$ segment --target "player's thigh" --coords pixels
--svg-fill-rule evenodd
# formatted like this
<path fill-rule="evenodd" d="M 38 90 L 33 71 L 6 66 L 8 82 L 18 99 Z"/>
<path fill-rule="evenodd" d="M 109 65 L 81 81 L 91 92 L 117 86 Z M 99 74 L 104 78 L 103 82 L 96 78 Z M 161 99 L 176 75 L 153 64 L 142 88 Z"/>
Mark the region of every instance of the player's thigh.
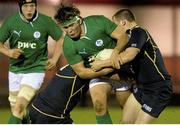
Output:
<path fill-rule="evenodd" d="M 137 100 L 135 98 L 133 94 L 131 94 L 127 100 L 124 106 L 123 110 L 122 123 L 131 124 L 135 122 L 139 111 L 141 110 L 141 106 Z"/>
<path fill-rule="evenodd" d="M 131 93 L 130 91 L 132 87 L 132 84 L 127 82 L 119 81 L 113 80 L 115 81 L 112 81 L 113 90 L 115 91 L 117 101 L 118 101 L 121 107 L 123 107 L 127 99 Z"/>
<path fill-rule="evenodd" d="M 40 88 L 43 82 L 45 75 L 45 73 L 28 73 L 26 74 L 22 74 L 22 78 L 20 82 L 21 87 L 23 85 L 29 86 L 37 90 Z"/>
<path fill-rule="evenodd" d="M 13 109 L 13 114 L 21 118 L 22 118 L 25 112 L 24 112 L 26 108 L 29 104 L 29 103 L 36 93 L 37 90 L 36 90 L 30 86 L 25 85 L 21 85 L 19 92 L 17 96 L 16 102 Z"/>
<path fill-rule="evenodd" d="M 16 74 L 12 72 L 10 72 L 8 73 L 9 87 L 9 92 L 13 94 L 11 95 L 14 95 L 14 93 L 18 92 L 20 88 L 20 82 L 22 78 L 20 74 Z"/>
<path fill-rule="evenodd" d="M 18 92 L 18 91 L 14 92 L 9 92 L 9 96 L 8 99 L 10 104 L 11 110 L 12 113 L 14 111 L 14 107 L 16 103 Z"/>
<path fill-rule="evenodd" d="M 9 95 L 8 99 L 10 103 L 11 109 L 12 112 L 13 110 L 13 109 L 15 105 L 17 98 L 17 97 L 20 87 L 21 76 L 18 74 L 12 73 L 14 72 L 10 72 L 8 73 L 9 85 Z"/>
<path fill-rule="evenodd" d="M 25 74 L 21 74 L 21 78 L 22 76 L 20 83 L 20 87 L 19 92 L 17 98 L 16 106 L 18 107 L 22 105 L 25 107 L 28 105 L 31 100 L 35 95 L 37 91 L 41 86 L 43 82 L 45 74 L 46 73 L 29 73 Z"/>
<path fill-rule="evenodd" d="M 138 114 L 137 118 L 135 122 L 135 124 L 150 124 L 151 123 L 154 118 L 155 120 L 155 118 L 151 116 L 142 110 L 140 110 Z"/>
<path fill-rule="evenodd" d="M 116 98 L 121 107 L 124 107 L 124 105 L 126 102 L 131 93 L 130 90 L 125 90 L 127 91 L 116 91 Z"/>
<path fill-rule="evenodd" d="M 28 85 L 24 85 L 26 84 L 22 85 L 21 86 L 19 92 L 17 96 L 16 106 L 17 106 L 20 105 L 18 106 L 24 105 L 22 106 L 26 107 L 35 95 L 37 91 L 37 89 L 35 89 L 32 87 Z"/>
<path fill-rule="evenodd" d="M 91 87 L 90 86 L 89 92 L 90 90 L 90 93 L 93 103 L 98 101 L 104 103 L 106 103 L 107 99 L 107 95 L 110 93 L 111 89 L 111 85 L 105 82 L 97 82 L 95 86 Z"/>

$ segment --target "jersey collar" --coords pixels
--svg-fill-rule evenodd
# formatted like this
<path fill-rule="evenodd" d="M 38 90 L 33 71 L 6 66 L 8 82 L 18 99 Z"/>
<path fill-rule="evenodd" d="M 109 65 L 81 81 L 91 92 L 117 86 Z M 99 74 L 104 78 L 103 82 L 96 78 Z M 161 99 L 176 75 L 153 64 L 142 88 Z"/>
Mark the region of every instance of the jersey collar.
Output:
<path fill-rule="evenodd" d="M 19 10 L 19 15 L 22 20 L 28 23 L 31 23 L 26 19 L 25 19 L 23 15 L 22 15 L 20 11 Z M 38 18 L 39 14 L 40 13 L 36 12 L 36 16 L 34 18 L 31 22 L 33 22 Z"/>
<path fill-rule="evenodd" d="M 87 26 L 85 22 L 86 21 L 83 21 L 83 24 L 84 28 L 83 26 L 84 30 L 84 36 L 80 37 L 82 38 L 86 38 L 84 39 L 92 40 L 90 38 L 86 36 L 87 32 Z"/>

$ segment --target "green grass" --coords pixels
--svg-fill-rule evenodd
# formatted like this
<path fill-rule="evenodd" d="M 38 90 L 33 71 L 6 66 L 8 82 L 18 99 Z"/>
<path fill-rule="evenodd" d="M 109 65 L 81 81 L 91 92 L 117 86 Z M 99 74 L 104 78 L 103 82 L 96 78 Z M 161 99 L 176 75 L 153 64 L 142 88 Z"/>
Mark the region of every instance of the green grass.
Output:
<path fill-rule="evenodd" d="M 76 124 L 95 124 L 96 122 L 95 117 L 95 113 L 93 109 L 94 108 L 82 108 L 76 107 L 71 114 L 72 118 Z M 153 123 L 156 124 L 180 124 L 180 107 L 168 107 L 163 111 L 158 119 L 155 119 Z M 117 107 L 112 107 L 114 108 L 110 108 L 109 110 L 114 124 L 118 124 L 120 120 L 122 113 L 121 109 Z M 8 117 L 9 115 L 9 109 L 0 109 L 0 124 L 7 124 Z"/>
<path fill-rule="evenodd" d="M 155 124 L 175 124 L 179 123 L 180 125 L 180 107 L 167 107 L 161 114 L 158 119 L 156 119 L 152 122 Z M 91 108 L 76 108 L 71 114 L 73 119 L 76 124 L 94 124 L 96 123 L 95 118 L 95 113 L 93 109 Z M 122 114 L 122 113 L 121 109 L 116 107 L 117 108 L 110 108 L 110 110 L 109 110 L 114 124 L 118 124 L 121 118 Z"/>

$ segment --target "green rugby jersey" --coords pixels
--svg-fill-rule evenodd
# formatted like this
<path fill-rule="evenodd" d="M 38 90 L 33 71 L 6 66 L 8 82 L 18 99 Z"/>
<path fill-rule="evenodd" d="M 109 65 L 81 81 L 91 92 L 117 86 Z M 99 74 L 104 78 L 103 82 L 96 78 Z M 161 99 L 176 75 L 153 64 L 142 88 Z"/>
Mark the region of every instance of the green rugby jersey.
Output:
<path fill-rule="evenodd" d="M 66 36 L 65 37 L 63 47 L 64 54 L 67 60 L 70 65 L 76 64 L 82 61 L 83 60 L 86 62 L 84 63 L 88 63 L 89 57 L 93 55 L 106 48 L 113 48 L 117 45 L 116 44 L 117 41 L 112 38 L 110 36 L 117 26 L 117 25 L 105 17 L 100 15 L 96 15 L 98 16 L 91 16 L 84 18 L 83 23 L 85 32 L 85 36 L 81 37 L 79 40 L 73 41 L 70 37 Z"/>
<path fill-rule="evenodd" d="M 11 72 L 20 73 L 42 72 L 44 72 L 47 59 L 48 52 L 47 49 L 47 44 L 48 36 L 51 36 L 55 41 L 59 40 L 62 34 L 62 32 L 60 29 L 53 20 L 49 17 L 45 15 L 38 13 L 36 15 L 32 22 L 25 21 L 22 17 L 21 13 L 17 13 L 6 20 L 5 20 L 0 29 L 0 42 L 4 43 L 5 42 L 9 39 L 10 48 L 18 48 L 23 50 L 23 54 L 17 59 L 10 59 L 10 65 L 9 69 Z"/>

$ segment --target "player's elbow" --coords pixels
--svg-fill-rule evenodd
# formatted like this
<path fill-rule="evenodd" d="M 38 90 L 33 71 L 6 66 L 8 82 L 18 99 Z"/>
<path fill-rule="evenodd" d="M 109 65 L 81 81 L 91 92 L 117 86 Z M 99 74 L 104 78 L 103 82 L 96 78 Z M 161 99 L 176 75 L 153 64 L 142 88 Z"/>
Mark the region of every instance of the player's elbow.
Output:
<path fill-rule="evenodd" d="M 127 62 L 128 62 L 132 61 L 136 56 L 136 54 L 131 53 L 127 55 L 127 60 L 126 58 Z"/>

